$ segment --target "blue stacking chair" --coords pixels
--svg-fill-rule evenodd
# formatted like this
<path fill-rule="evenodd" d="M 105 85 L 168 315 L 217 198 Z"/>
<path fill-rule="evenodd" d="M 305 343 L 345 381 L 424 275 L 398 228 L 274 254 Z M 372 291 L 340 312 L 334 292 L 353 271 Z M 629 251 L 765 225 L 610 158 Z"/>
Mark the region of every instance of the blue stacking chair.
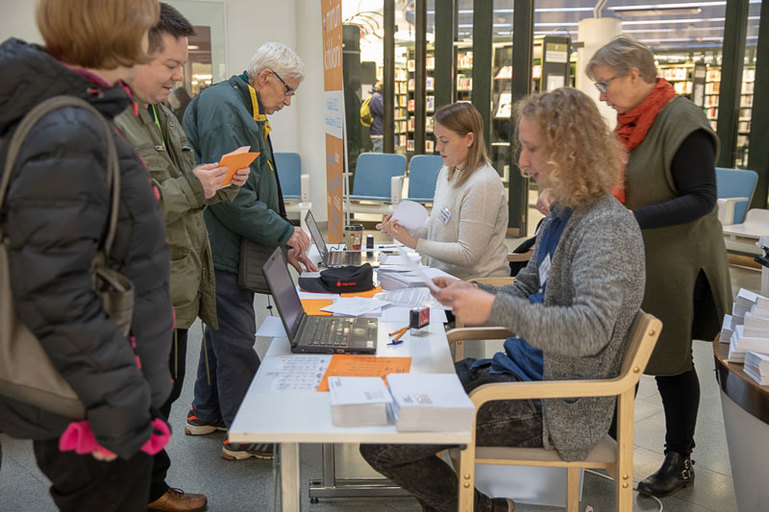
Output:
<path fill-rule="evenodd" d="M 301 158 L 298 153 L 276 153 L 274 155 L 278 174 L 284 199 L 300 199 L 301 195 L 301 181 L 302 167 Z"/>
<path fill-rule="evenodd" d="M 301 186 L 302 180 L 302 164 L 300 155 L 297 153 L 287 152 L 283 153 L 275 152 L 274 157 L 285 205 L 286 212 L 294 219 L 297 213 L 301 227 L 306 229 L 305 220 L 306 213 L 311 207 L 311 202 L 307 200 L 303 202 Z M 309 176 L 306 177 L 306 185 L 309 189 Z"/>
<path fill-rule="evenodd" d="M 361 153 L 357 160 L 352 191 L 350 199 L 358 201 L 368 201 L 391 202 L 391 182 L 393 177 L 404 176 L 406 168 L 406 156 L 399 154 L 377 153 Z"/>
<path fill-rule="evenodd" d="M 746 214 L 759 177 L 755 171 L 716 167 L 716 171 L 719 218 L 724 225 L 741 224 L 745 221 Z"/>
<path fill-rule="evenodd" d="M 419 202 L 426 203 L 433 203 L 437 179 L 439 173 L 443 165 L 443 159 L 438 155 L 416 155 L 411 158 L 409 169 L 408 199 Z"/>

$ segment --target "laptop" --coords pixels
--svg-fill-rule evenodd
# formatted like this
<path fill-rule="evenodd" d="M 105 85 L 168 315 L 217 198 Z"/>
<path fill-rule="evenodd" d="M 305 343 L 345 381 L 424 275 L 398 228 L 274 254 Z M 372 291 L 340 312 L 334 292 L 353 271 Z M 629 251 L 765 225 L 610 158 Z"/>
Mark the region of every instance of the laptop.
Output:
<path fill-rule="evenodd" d="M 288 271 L 281 249 L 277 248 L 263 267 L 264 274 L 294 353 L 339 353 L 372 354 L 376 352 L 378 319 L 372 318 L 317 316 L 307 315 L 303 308 L 293 281 Z"/>
<path fill-rule="evenodd" d="M 373 268 L 379 266 L 378 256 L 376 252 L 342 251 L 329 251 L 324 238 L 312 214 L 311 209 L 306 212 L 305 220 L 313 241 L 318 249 L 322 260 L 319 264 L 324 267 L 328 268 L 352 265 L 361 265 L 368 262 Z"/>

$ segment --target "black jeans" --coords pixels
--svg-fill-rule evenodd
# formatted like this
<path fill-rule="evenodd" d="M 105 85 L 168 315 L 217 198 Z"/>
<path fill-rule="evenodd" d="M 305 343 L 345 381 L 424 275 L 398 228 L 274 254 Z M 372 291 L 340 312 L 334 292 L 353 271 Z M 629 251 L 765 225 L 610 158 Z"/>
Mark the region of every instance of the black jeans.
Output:
<path fill-rule="evenodd" d="M 260 360 L 254 348 L 255 341 L 256 319 L 253 302 L 255 293 L 239 288 L 236 274 L 220 270 L 215 270 L 216 286 L 216 304 L 219 329 L 215 330 L 209 327 L 205 328 L 205 343 L 201 348 L 194 391 L 193 407 L 196 416 L 202 420 L 212 423 L 221 418 L 229 428 L 259 366 Z"/>
<path fill-rule="evenodd" d="M 176 329 L 172 335 L 175 339 L 173 340 L 169 363 L 170 372 L 174 381 L 168 400 L 158 409 L 163 419 L 168 421 L 172 404 L 177 400 L 181 393 L 184 381 L 188 331 L 187 329 Z M 152 477 L 149 496 L 149 504 L 165 494 L 169 487 L 165 480 L 171 462 L 165 448 L 153 456 Z"/>
<path fill-rule="evenodd" d="M 69 512 L 97 511 L 102 512 L 145 512 L 147 507 L 152 463 L 152 457 L 142 452 L 127 460 L 119 458 L 111 462 L 101 462 L 88 455 L 78 455 L 73 452 L 63 452 L 59 450 L 58 439 L 34 441 L 34 451 L 39 468 L 53 484 L 50 489 L 53 500 L 60 511 Z"/>
<path fill-rule="evenodd" d="M 360 451 L 365 460 L 375 469 L 415 496 L 425 511 L 456 512 L 458 507 L 458 487 L 456 474 L 452 468 L 436 455 L 440 451 L 454 447 L 449 445 L 360 445 Z M 487 403 L 479 410 L 476 427 L 476 446 L 542 447 L 542 421 L 541 402 L 537 400 L 508 400 Z M 455 364 L 457 374 L 467 392 L 481 385 L 494 382 L 508 382 L 520 380 L 509 374 L 490 374 L 487 367 L 471 370 L 473 359 L 466 359 Z M 490 512 L 492 506 L 490 498 L 475 489 L 475 512 Z"/>

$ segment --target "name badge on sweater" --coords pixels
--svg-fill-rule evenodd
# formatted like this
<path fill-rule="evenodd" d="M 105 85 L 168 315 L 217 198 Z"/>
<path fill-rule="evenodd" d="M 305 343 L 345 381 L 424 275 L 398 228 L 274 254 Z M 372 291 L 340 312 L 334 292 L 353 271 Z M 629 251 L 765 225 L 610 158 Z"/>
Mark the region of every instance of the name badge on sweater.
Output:
<path fill-rule="evenodd" d="M 446 206 L 439 211 L 438 215 L 438 219 L 445 225 L 449 222 L 452 216 L 452 213 Z"/>
<path fill-rule="evenodd" d="M 547 281 L 549 274 L 551 266 L 551 259 L 548 253 L 542 261 L 538 268 L 539 274 L 539 279 L 540 287 L 544 287 Z"/>

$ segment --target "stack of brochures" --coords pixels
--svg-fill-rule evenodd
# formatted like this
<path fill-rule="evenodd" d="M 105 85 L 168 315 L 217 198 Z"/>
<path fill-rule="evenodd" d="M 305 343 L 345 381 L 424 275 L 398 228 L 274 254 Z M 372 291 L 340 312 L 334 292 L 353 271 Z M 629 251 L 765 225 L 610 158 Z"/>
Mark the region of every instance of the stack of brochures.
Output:
<path fill-rule="evenodd" d="M 746 352 L 751 351 L 759 353 L 769 354 L 769 298 L 757 294 L 744 289 L 740 289 L 733 305 L 732 315 L 726 315 L 722 324 L 721 341 L 730 343 L 729 358 L 730 362 L 744 362 Z"/>
<path fill-rule="evenodd" d="M 371 426 L 386 425 L 390 423 L 388 412 L 392 399 L 381 377 L 351 377 L 333 376 L 328 378 L 331 405 L 332 421 L 335 426 Z"/>
<path fill-rule="evenodd" d="M 745 354 L 744 371 L 747 375 L 757 382 L 762 386 L 769 385 L 769 355 L 750 351 Z"/>
<path fill-rule="evenodd" d="M 445 432 L 466 431 L 471 429 L 474 416 L 475 407 L 465 392 L 456 374 L 429 374 L 396 373 L 387 375 L 388 386 L 393 399 L 392 410 L 398 431 L 424 431 Z"/>

